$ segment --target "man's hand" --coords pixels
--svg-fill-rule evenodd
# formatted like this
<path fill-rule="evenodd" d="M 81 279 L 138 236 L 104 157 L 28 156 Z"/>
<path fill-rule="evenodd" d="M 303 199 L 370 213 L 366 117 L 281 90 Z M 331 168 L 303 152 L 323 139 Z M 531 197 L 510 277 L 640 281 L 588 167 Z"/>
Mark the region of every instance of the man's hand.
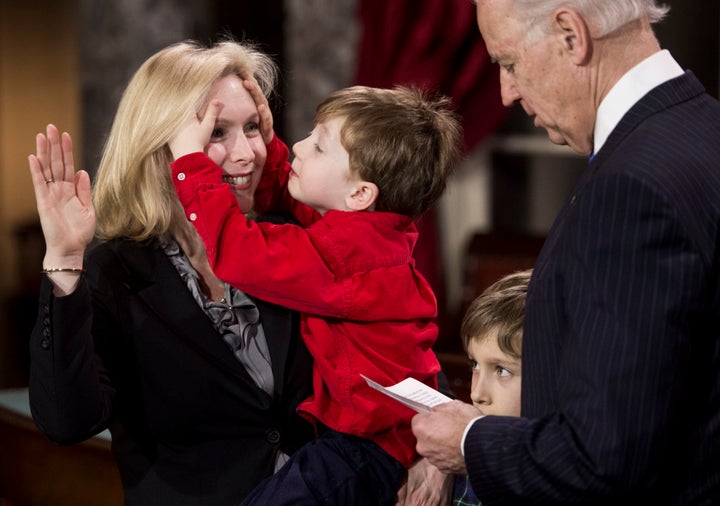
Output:
<path fill-rule="evenodd" d="M 427 458 L 431 463 L 445 473 L 452 474 L 466 474 L 467 472 L 461 449 L 462 436 L 469 422 L 474 419 L 484 414 L 472 405 L 456 400 L 434 407 L 432 413 L 423 413 L 416 415 L 412 420 L 412 430 L 417 439 L 417 450 L 420 455 Z"/>

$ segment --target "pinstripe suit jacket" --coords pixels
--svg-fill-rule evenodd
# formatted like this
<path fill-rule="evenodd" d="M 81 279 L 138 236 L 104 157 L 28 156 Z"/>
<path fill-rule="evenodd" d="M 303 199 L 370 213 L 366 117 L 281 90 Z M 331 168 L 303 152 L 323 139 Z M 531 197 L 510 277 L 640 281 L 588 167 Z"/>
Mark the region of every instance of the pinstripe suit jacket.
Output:
<path fill-rule="evenodd" d="M 720 104 L 707 94 L 694 76 L 689 72 L 652 90 L 626 114 L 586 170 L 556 220 L 539 257 L 528 294 L 523 349 L 522 419 L 487 417 L 473 424 L 465 445 L 466 461 L 473 486 L 485 506 L 496 504 L 607 504 L 621 500 L 673 505 L 720 505 Z"/>

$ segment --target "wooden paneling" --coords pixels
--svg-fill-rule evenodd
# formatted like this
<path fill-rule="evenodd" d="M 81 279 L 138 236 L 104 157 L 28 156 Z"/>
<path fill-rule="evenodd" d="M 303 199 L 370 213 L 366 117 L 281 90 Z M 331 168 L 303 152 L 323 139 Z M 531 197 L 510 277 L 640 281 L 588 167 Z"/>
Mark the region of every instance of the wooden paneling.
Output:
<path fill-rule="evenodd" d="M 118 506 L 123 505 L 123 494 L 115 461 L 111 453 L 109 441 L 97 438 L 72 446 L 57 446 L 52 444 L 38 431 L 31 418 L 0 406 L 0 504 L 3 499 L 11 506 Z"/>

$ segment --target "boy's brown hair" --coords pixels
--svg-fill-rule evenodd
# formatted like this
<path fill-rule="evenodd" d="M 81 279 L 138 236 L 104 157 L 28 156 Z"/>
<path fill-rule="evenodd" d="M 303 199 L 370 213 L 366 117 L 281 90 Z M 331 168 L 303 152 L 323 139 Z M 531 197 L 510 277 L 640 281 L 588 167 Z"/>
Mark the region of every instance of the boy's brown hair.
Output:
<path fill-rule="evenodd" d="M 444 191 L 447 179 L 460 159 L 460 142 L 462 131 L 458 117 L 449 108 L 450 98 L 442 96 L 431 98 L 426 91 L 404 87 L 389 89 L 354 86 L 336 91 L 319 104 L 315 119 L 316 125 L 338 117 L 344 118 L 341 130 L 341 143 L 348 153 L 350 169 L 364 180 L 375 184 L 379 191 L 374 210 L 392 212 L 414 217 L 423 213 L 435 203 Z"/>
<path fill-rule="evenodd" d="M 498 347 L 505 353 L 517 359 L 521 358 L 523 327 L 527 289 L 533 269 L 513 273 L 502 278 L 490 286 L 470 304 L 463 319 L 461 327 L 461 336 L 466 350 L 471 340 L 482 339 L 492 330 L 497 329 Z"/>

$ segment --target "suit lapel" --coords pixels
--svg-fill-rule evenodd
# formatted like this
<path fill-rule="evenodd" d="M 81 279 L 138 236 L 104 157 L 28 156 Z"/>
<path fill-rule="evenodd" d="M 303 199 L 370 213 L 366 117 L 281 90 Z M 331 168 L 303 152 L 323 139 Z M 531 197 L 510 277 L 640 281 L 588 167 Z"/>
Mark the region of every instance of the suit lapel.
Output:
<path fill-rule="evenodd" d="M 602 161 L 608 158 L 627 137 L 633 131 L 644 121 L 651 116 L 667 109 L 677 104 L 684 102 L 704 93 L 705 89 L 692 72 L 688 71 L 685 74 L 662 84 L 653 89 L 632 107 L 624 116 L 609 136 L 606 142 L 590 164 L 590 169 L 593 173 L 602 165 Z"/>
<path fill-rule="evenodd" d="M 551 227 L 535 266 L 533 277 L 540 277 L 560 237 L 565 223 L 574 206 L 576 196 L 580 194 L 582 188 L 602 172 L 603 162 L 611 157 L 614 152 L 637 127 L 650 117 L 675 105 L 693 98 L 705 92 L 704 87 L 691 72 L 687 70 L 685 74 L 662 84 L 652 90 L 629 110 L 611 133 L 605 143 L 581 176 Z"/>
<path fill-rule="evenodd" d="M 254 383 L 243 366 L 234 356 L 226 344 L 217 333 L 209 319 L 200 308 L 173 266 L 157 245 L 139 245 L 124 241 L 119 248 L 119 256 L 122 260 L 126 275 L 125 281 L 135 293 L 168 328 L 175 335 L 198 354 L 219 367 L 253 385 Z"/>

